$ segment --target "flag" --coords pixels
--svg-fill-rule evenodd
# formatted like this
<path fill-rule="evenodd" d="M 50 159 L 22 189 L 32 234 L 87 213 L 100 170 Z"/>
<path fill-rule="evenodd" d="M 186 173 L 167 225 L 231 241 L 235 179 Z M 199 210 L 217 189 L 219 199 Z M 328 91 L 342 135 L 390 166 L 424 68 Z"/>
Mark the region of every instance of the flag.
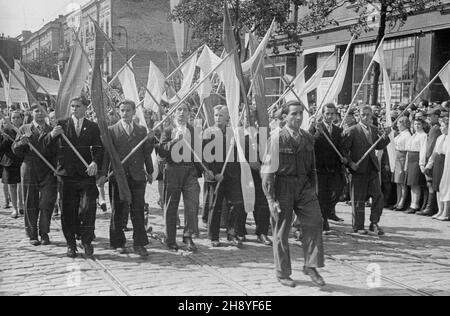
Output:
<path fill-rule="evenodd" d="M 225 87 L 227 106 L 229 111 L 231 127 L 233 131 L 237 147 L 238 157 L 241 168 L 241 182 L 245 211 L 249 213 L 254 211 L 255 197 L 255 188 L 250 167 L 246 160 L 245 156 L 239 135 L 239 114 L 240 92 L 239 82 L 236 74 L 235 59 L 231 58 L 227 58 L 227 60 L 216 70 Z"/>
<path fill-rule="evenodd" d="M 450 95 L 450 63 L 447 63 L 445 67 L 441 70 L 439 77 L 444 87 L 449 95 Z"/>
<path fill-rule="evenodd" d="M 265 89 L 265 71 L 264 66 L 265 50 L 267 45 L 268 39 L 265 43 L 266 38 L 265 37 L 258 47 L 258 41 L 255 35 L 250 34 L 249 39 L 249 45 L 250 49 L 253 53 L 252 57 L 249 61 L 255 56 L 260 56 L 255 60 L 259 60 L 256 64 L 252 62 L 251 72 L 252 76 L 252 80 L 254 81 L 252 89 L 253 96 L 256 106 L 256 114 L 258 122 L 258 127 L 269 127 L 269 117 L 267 109 L 268 105 L 267 104 Z M 266 37 L 269 38 L 272 31 L 274 24 L 273 20 L 271 27 L 268 31 Z M 243 65 L 244 70 L 246 66 Z"/>
<path fill-rule="evenodd" d="M 321 107 L 317 112 L 317 115 L 320 117 L 321 116 L 322 108 L 325 104 L 332 102 L 334 103 L 335 100 L 338 96 L 342 89 L 343 85 L 346 75 L 348 66 L 349 58 L 349 53 L 354 37 L 354 35 L 349 42 L 343 56 L 342 57 L 335 74 L 331 85 L 328 90 L 327 94 L 324 96 L 322 100 L 318 100 Z"/>
<path fill-rule="evenodd" d="M 106 117 L 106 104 L 104 98 L 103 82 L 102 77 L 101 66 L 103 63 L 103 52 L 106 39 L 103 33 L 99 32 L 99 28 L 96 28 L 95 37 L 95 55 L 93 69 L 91 91 L 92 104 L 98 120 L 98 123 L 101 135 L 102 142 L 110 158 L 113 171 L 118 185 L 120 198 L 123 201 L 131 203 L 131 193 L 128 184 L 124 169 L 122 165 L 118 154 L 112 142 L 108 129 Z M 103 166 L 106 171 L 109 166 Z"/>
<path fill-rule="evenodd" d="M 254 65 L 258 63 L 260 58 L 264 58 L 267 45 L 268 44 L 273 31 L 275 28 L 275 18 L 274 18 L 265 36 L 259 45 L 258 44 L 256 49 L 254 45 L 256 38 L 254 34 L 249 34 L 249 43 L 252 48 L 253 46 L 252 51 L 253 51 L 252 55 L 247 61 L 242 64 L 242 71 L 245 73 L 250 73 Z"/>
<path fill-rule="evenodd" d="M 379 45 L 374 55 L 373 60 L 379 64 L 382 71 L 383 77 L 383 88 L 385 99 L 386 122 L 386 126 L 392 126 L 391 101 L 391 86 L 389 77 L 386 66 L 384 55 L 383 44 L 383 39 Z M 394 172 L 395 166 L 396 154 L 394 138 L 394 132 L 392 131 L 389 136 L 391 141 L 387 148 L 388 153 L 391 172 Z"/>
<path fill-rule="evenodd" d="M 37 89 L 38 91 L 39 86 L 33 78 L 27 72 L 23 72 L 24 77 L 24 81 L 29 102 L 30 105 L 34 102 L 38 100 L 36 99 L 38 94 Z"/>
<path fill-rule="evenodd" d="M 88 59 L 78 41 L 76 41 L 72 49 L 69 61 L 66 67 L 59 87 L 55 109 L 55 114 L 57 118 L 67 118 L 70 114 L 70 110 L 69 103 L 72 98 L 80 96 L 83 90 L 86 85 L 86 81 L 89 75 L 90 64 Z"/>
<path fill-rule="evenodd" d="M 197 61 L 198 57 L 197 56 L 197 50 L 195 53 L 190 56 L 182 66 L 180 70 L 183 76 L 183 78 L 180 90 L 176 93 L 178 94 L 170 100 L 170 103 L 176 103 L 188 93 L 191 87 L 194 77 L 196 69 Z"/>
<path fill-rule="evenodd" d="M 165 90 L 165 78 L 163 74 L 157 66 L 151 61 L 150 62 L 148 79 L 147 88 L 151 93 L 158 103 L 160 103 Z M 159 113 L 159 106 L 155 102 L 146 90 L 144 105 L 145 108 L 150 109 L 155 113 Z"/>
<path fill-rule="evenodd" d="M 60 67 L 61 66 L 57 65 L 58 78 L 61 83 L 62 79 L 62 75 L 61 72 Z"/>
<path fill-rule="evenodd" d="M 0 74 L 2 79 L 4 92 L 5 96 L 6 106 L 7 104 L 8 113 L 11 109 L 12 101 L 10 93 L 10 87 L 9 83 L 6 78 L 3 72 L 0 67 Z"/>

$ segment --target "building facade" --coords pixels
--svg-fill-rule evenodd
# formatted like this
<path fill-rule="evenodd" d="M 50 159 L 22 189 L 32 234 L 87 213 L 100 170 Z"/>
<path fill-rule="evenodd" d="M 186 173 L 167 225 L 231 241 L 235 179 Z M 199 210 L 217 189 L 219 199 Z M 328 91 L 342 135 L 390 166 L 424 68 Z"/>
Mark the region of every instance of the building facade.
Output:
<path fill-rule="evenodd" d="M 450 1 L 445 0 L 436 8 L 417 12 L 409 16 L 404 26 L 387 27 L 383 46 L 387 65 L 387 70 L 391 81 L 392 97 L 392 103 L 408 104 L 426 85 L 446 63 L 450 58 Z M 339 23 L 339 27 L 330 27 L 318 32 L 301 34 L 303 53 L 296 57 L 293 52 L 285 50 L 277 57 L 277 66 L 286 74 L 293 76 L 306 67 L 306 80 L 335 52 L 335 56 L 325 67 L 325 72 L 318 89 L 307 96 L 310 104 L 316 103 L 325 94 L 348 43 L 351 37 L 349 29 L 356 21 L 354 5 L 349 4 L 341 7 L 334 12 L 334 16 Z M 367 69 L 375 51 L 375 45 L 378 31 L 379 15 L 374 7 L 367 19 L 374 30 L 367 33 L 362 33 L 358 39 L 354 40 L 351 47 L 347 73 L 342 90 L 336 102 L 342 104 L 350 103 Z M 433 101 L 447 100 L 449 97 L 438 78 L 421 97 Z M 370 71 L 361 88 L 355 100 L 369 103 L 372 92 L 371 84 L 374 71 Z M 274 100 L 286 88 L 280 77 L 275 75 L 266 79 Z M 384 102 L 382 83 L 382 77 L 380 77 L 379 102 Z M 273 73 L 272 66 L 267 66 L 266 75 Z M 301 6 L 298 12 L 303 12 Z"/>

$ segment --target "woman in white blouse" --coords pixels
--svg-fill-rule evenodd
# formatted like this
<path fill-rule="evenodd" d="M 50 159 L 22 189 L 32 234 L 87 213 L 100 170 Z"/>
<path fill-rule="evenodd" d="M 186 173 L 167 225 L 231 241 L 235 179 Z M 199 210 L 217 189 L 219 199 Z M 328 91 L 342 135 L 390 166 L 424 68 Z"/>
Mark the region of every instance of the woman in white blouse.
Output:
<path fill-rule="evenodd" d="M 425 160 L 427 135 L 424 131 L 424 121 L 421 119 L 415 119 L 413 122 L 413 126 L 415 131 L 414 135 L 410 138 L 406 145 L 407 153 L 405 169 L 406 173 L 406 185 L 411 187 L 411 204 L 409 210 L 405 213 L 413 214 L 420 210 L 421 186 L 426 186 L 426 179 L 420 168 L 419 162 Z"/>
<path fill-rule="evenodd" d="M 400 133 L 396 136 L 394 140 L 396 152 L 395 169 L 394 167 L 393 181 L 397 187 L 397 202 L 394 208 L 395 211 L 403 211 L 405 207 L 405 204 L 407 196 L 407 187 L 405 183 L 406 175 L 405 166 L 406 162 L 407 150 L 407 144 L 412 136 L 411 136 L 409 128 L 410 123 L 408 117 L 403 117 L 398 120 L 397 126 Z"/>
<path fill-rule="evenodd" d="M 443 221 L 450 221 L 450 201 L 443 201 L 440 192 L 440 186 L 443 175 L 446 156 L 447 147 L 449 142 L 445 140 L 448 138 L 449 122 L 449 117 L 441 118 L 441 129 L 442 135 L 437 139 L 435 147 L 432 155 L 426 167 L 426 172 L 432 172 L 432 176 L 433 182 L 432 184 L 433 188 L 437 194 L 438 206 L 439 210 L 438 214 L 434 215 L 432 218 Z"/>

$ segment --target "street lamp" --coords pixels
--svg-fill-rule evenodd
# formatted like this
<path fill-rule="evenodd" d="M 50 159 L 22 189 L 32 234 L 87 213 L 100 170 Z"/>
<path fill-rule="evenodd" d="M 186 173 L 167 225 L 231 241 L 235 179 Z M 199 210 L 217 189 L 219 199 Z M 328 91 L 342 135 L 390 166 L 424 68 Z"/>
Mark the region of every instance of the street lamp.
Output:
<path fill-rule="evenodd" d="M 126 57 L 127 61 L 129 57 L 128 33 L 126 28 L 120 25 L 116 25 L 115 27 L 120 29 L 123 30 L 124 34 L 125 34 L 126 46 Z M 122 35 L 121 31 L 115 34 L 119 37 L 119 41 Z"/>

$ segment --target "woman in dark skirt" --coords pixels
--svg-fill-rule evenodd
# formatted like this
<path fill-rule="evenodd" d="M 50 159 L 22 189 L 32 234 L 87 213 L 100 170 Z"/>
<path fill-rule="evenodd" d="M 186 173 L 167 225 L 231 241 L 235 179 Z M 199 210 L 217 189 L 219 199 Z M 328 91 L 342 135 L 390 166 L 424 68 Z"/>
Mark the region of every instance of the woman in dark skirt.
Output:
<path fill-rule="evenodd" d="M 405 169 L 407 152 L 407 145 L 411 137 L 412 137 L 409 131 L 409 120 L 406 116 L 399 119 L 397 125 L 400 133 L 395 138 L 396 157 L 393 178 L 393 183 L 395 183 L 397 187 L 397 202 L 395 206 L 394 210 L 399 211 L 404 210 L 407 194 L 407 186 L 405 185 L 406 173 Z"/>
<path fill-rule="evenodd" d="M 405 213 L 414 214 L 420 209 L 421 189 L 422 186 L 426 185 L 426 179 L 419 166 L 420 159 L 425 153 L 425 146 L 427 139 L 427 135 L 423 130 L 424 122 L 422 119 L 415 119 L 413 122 L 415 133 L 410 139 L 407 144 L 407 149 L 406 164 L 405 168 L 406 172 L 406 176 L 405 181 L 406 185 L 411 187 L 411 204 L 409 210 Z"/>
<path fill-rule="evenodd" d="M 21 177 L 20 170 L 23 159 L 13 154 L 11 148 L 13 141 L 16 137 L 16 133 L 12 126 L 4 129 L 3 133 L 0 136 L 0 152 L 4 153 L 0 163 L 3 167 L 2 181 L 4 185 L 8 185 L 10 198 L 14 209 L 10 216 L 18 219 L 19 213 L 23 213 L 23 198 L 20 184 L 21 182 Z M 11 123 L 17 128 L 21 127 L 23 120 L 23 114 L 19 111 L 13 111 L 11 114 Z"/>
<path fill-rule="evenodd" d="M 432 187 L 435 192 L 437 192 L 437 196 L 439 212 L 431 218 L 436 219 L 443 221 L 448 221 L 450 216 L 449 209 L 450 203 L 441 201 L 440 186 L 443 175 L 445 163 L 446 155 L 446 140 L 448 136 L 449 119 L 450 118 L 446 117 L 441 119 L 441 129 L 442 135 L 437 139 L 435 147 L 432 155 L 426 167 L 426 171 L 432 174 Z"/>

